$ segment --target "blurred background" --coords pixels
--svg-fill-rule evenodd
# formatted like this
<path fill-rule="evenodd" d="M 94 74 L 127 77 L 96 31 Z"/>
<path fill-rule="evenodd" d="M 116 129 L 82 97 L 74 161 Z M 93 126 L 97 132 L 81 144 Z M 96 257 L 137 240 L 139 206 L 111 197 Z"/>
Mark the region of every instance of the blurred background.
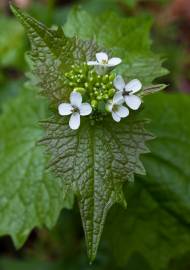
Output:
<path fill-rule="evenodd" d="M 190 0 L 79 0 L 43 0 L 39 1 L 31 0 L 14 0 L 15 4 L 26 10 L 33 16 L 47 25 L 50 26 L 54 24 L 62 25 L 66 22 L 67 14 L 74 5 L 79 5 L 95 15 L 110 9 L 122 16 L 130 16 L 147 14 L 153 17 L 154 24 L 152 30 L 153 50 L 161 55 L 165 60 L 164 65 L 170 72 L 159 81 L 168 85 L 167 92 L 190 92 Z M 34 230 L 25 244 L 21 249 L 16 251 L 10 238 L 6 237 L 0 238 L 0 270 L 44 270 L 79 269 L 83 270 L 88 269 L 118 269 L 135 270 L 150 269 L 143 260 L 143 258 L 139 258 L 138 263 L 129 264 L 123 267 L 116 266 L 109 251 L 108 244 L 103 238 L 98 255 L 97 260 L 94 265 L 89 266 L 86 256 L 86 252 L 81 221 L 77 206 L 76 205 L 72 211 L 64 210 L 61 215 L 58 223 L 54 229 L 50 232 L 45 229 Z M 8 0 L 0 0 L 0 111 L 1 109 L 1 104 L 15 96 L 19 93 L 25 77 L 25 72 L 27 68 L 24 57 L 24 53 L 29 49 L 29 44 L 23 29 L 10 12 Z M 181 258 L 177 261 L 171 263 L 170 269 L 188 270 L 190 267 L 189 253 L 183 258 L 184 266 Z"/>

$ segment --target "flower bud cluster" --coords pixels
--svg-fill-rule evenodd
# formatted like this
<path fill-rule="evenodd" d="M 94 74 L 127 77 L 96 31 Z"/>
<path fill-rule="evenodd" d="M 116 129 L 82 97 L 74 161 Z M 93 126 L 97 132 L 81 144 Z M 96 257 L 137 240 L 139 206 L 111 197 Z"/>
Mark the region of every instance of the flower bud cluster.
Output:
<path fill-rule="evenodd" d="M 67 81 L 69 87 L 71 87 L 73 91 L 79 92 L 91 105 L 94 110 L 99 110 L 103 103 L 106 102 L 113 97 L 116 91 L 113 86 L 113 82 L 115 78 L 115 74 L 111 73 L 103 75 L 98 75 L 95 70 L 90 69 L 86 63 L 83 64 L 79 66 L 75 65 L 72 66 L 72 70 L 64 75 L 67 78 L 68 82 Z"/>

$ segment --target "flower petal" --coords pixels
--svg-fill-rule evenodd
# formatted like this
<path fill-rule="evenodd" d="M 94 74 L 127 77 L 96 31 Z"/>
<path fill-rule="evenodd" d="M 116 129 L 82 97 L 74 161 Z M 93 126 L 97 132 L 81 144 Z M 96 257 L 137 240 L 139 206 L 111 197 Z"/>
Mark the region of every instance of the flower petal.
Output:
<path fill-rule="evenodd" d="M 117 122 L 120 122 L 121 118 L 117 113 L 113 112 L 112 111 L 112 115 L 113 119 Z"/>
<path fill-rule="evenodd" d="M 139 91 L 142 87 L 142 83 L 137 79 L 133 79 L 135 80 L 132 80 L 128 83 L 126 84 L 125 89 L 126 92 L 130 92 L 135 93 Z"/>
<path fill-rule="evenodd" d="M 77 112 L 76 112 L 72 114 L 70 119 L 69 124 L 70 128 L 74 130 L 78 129 L 80 125 L 80 114 Z"/>
<path fill-rule="evenodd" d="M 124 100 L 122 92 L 119 92 L 115 93 L 115 94 L 113 98 L 113 103 L 115 104 L 119 104 L 117 105 L 123 104 Z"/>
<path fill-rule="evenodd" d="M 71 104 L 67 103 L 61 103 L 58 107 L 58 111 L 60 115 L 65 116 L 66 115 L 70 115 L 72 112 L 73 106 L 72 108 Z"/>
<path fill-rule="evenodd" d="M 76 92 L 72 92 L 70 96 L 70 102 L 72 106 L 79 108 L 82 102 L 82 97 L 80 93 Z"/>
<path fill-rule="evenodd" d="M 123 106 L 119 106 L 118 111 L 117 109 L 117 114 L 122 118 L 124 118 L 128 116 L 129 115 L 129 111 L 128 108 L 127 108 Z"/>
<path fill-rule="evenodd" d="M 122 77 L 123 76 L 117 75 L 113 82 L 113 84 L 117 90 L 122 91 L 123 91 L 125 87 L 125 83 Z"/>
<path fill-rule="evenodd" d="M 92 66 L 90 65 L 94 66 L 92 65 L 98 65 L 100 64 L 96 61 L 88 61 L 87 64 L 88 65 Z"/>
<path fill-rule="evenodd" d="M 82 103 L 79 109 L 80 111 L 80 115 L 85 116 L 91 114 L 92 110 L 92 108 L 90 104 L 88 103 Z"/>
<path fill-rule="evenodd" d="M 107 63 L 108 61 L 108 55 L 106 53 L 102 52 L 98 53 L 96 53 L 96 58 L 98 62 L 102 64 L 103 62 Z"/>
<path fill-rule="evenodd" d="M 129 108 L 134 109 L 132 110 L 137 110 L 140 106 L 142 102 L 140 98 L 138 96 L 132 95 L 129 95 L 125 96 L 125 101 Z"/>
<path fill-rule="evenodd" d="M 114 57 L 108 60 L 108 66 L 111 66 L 109 67 L 119 65 L 122 61 L 120 58 Z"/>

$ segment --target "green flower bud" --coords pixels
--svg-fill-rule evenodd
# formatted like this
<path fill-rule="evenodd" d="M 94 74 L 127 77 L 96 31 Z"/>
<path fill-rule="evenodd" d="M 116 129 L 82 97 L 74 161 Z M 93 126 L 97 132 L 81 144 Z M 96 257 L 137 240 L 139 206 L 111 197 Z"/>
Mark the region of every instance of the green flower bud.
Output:
<path fill-rule="evenodd" d="M 92 77 L 88 77 L 90 78 L 88 79 L 90 83 L 94 82 L 94 78 L 91 76 Z"/>
<path fill-rule="evenodd" d="M 93 108 L 97 107 L 98 102 L 96 101 L 98 100 L 93 100 L 91 101 L 91 105 Z"/>
<path fill-rule="evenodd" d="M 108 88 L 113 87 L 113 82 L 110 82 L 107 84 Z"/>
<path fill-rule="evenodd" d="M 108 106 L 108 102 L 105 106 L 105 109 L 106 113 L 111 111 L 109 109 Z"/>
<path fill-rule="evenodd" d="M 75 83 L 71 82 L 69 82 L 69 86 L 72 87 L 76 86 L 75 85 Z"/>
<path fill-rule="evenodd" d="M 97 77 L 97 81 L 100 82 L 101 80 L 101 76 L 99 74 Z"/>
<path fill-rule="evenodd" d="M 108 94 L 109 97 L 112 97 L 114 94 L 116 90 L 114 88 L 110 88 L 112 89 L 109 89 Z"/>
<path fill-rule="evenodd" d="M 86 89 L 82 87 L 75 87 L 73 90 L 80 93 L 82 96 L 86 91 Z"/>
<path fill-rule="evenodd" d="M 115 74 L 113 73 L 112 72 L 109 76 L 109 81 L 112 82 L 113 82 L 113 81 L 115 78 Z"/>
<path fill-rule="evenodd" d="M 96 72 L 93 70 L 92 69 L 89 73 L 92 78 L 95 78 L 96 76 Z"/>
<path fill-rule="evenodd" d="M 105 84 L 106 83 L 109 81 L 109 77 L 106 73 L 105 77 L 104 75 L 102 80 Z"/>
<path fill-rule="evenodd" d="M 90 86 L 89 83 L 85 82 L 84 85 L 87 90 Z"/>
<path fill-rule="evenodd" d="M 99 94 L 97 97 L 97 100 L 101 100 L 102 98 L 101 94 L 100 96 Z"/>

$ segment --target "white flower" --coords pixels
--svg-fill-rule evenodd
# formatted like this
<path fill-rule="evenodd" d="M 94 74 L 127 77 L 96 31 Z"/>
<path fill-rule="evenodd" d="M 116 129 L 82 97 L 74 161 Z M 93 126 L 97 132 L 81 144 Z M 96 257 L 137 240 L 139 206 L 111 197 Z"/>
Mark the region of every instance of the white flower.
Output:
<path fill-rule="evenodd" d="M 100 53 L 96 53 L 96 61 L 88 61 L 87 64 L 91 66 L 95 66 L 98 74 L 103 75 L 107 70 L 107 68 L 110 68 L 118 65 L 123 61 L 120 58 L 116 57 L 114 57 L 110 59 L 108 59 L 108 55 L 104 52 L 98 52 Z"/>
<path fill-rule="evenodd" d="M 94 61 L 88 61 L 87 65 L 98 65 L 102 66 L 111 67 L 115 66 L 121 63 L 122 60 L 120 58 L 116 57 L 114 57 L 110 59 L 108 59 L 108 55 L 107 54 L 103 52 L 98 52 L 100 53 L 96 53 L 96 59 L 98 60 Z"/>
<path fill-rule="evenodd" d="M 84 116 L 88 115 L 92 112 L 92 108 L 90 104 L 88 103 L 82 103 L 82 97 L 80 93 L 76 92 L 72 92 L 70 96 L 70 103 L 61 103 L 58 107 L 58 111 L 61 116 L 71 115 L 69 123 L 70 128 L 75 130 L 79 128 L 80 124 L 80 116 Z"/>
<path fill-rule="evenodd" d="M 123 96 L 121 92 L 117 92 L 114 96 L 112 101 L 111 101 L 107 104 L 107 108 L 112 114 L 113 119 L 117 122 L 118 122 L 123 118 L 127 117 L 129 114 L 129 110 L 121 104 L 125 103 L 124 102 Z"/>
<path fill-rule="evenodd" d="M 129 83 L 125 84 L 125 82 L 122 77 L 123 76 L 118 75 L 115 79 L 113 83 L 116 89 L 122 93 L 124 93 L 123 94 L 125 101 L 129 108 L 134 109 L 132 110 L 137 110 L 140 106 L 142 102 L 140 98 L 136 95 L 133 95 L 142 89 L 142 83 L 137 79 L 131 80 Z"/>

